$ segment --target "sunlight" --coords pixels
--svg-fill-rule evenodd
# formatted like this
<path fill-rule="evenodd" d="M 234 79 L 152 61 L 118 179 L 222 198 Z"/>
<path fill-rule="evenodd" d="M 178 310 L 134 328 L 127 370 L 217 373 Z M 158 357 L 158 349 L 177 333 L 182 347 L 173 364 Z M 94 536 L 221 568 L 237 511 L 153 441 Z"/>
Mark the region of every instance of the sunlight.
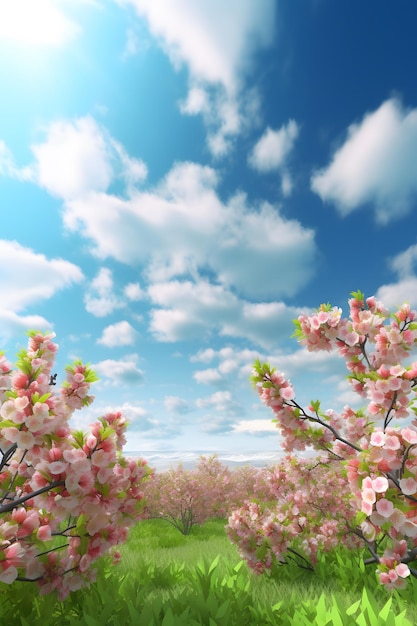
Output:
<path fill-rule="evenodd" d="M 62 46 L 79 32 L 79 26 L 72 20 L 66 16 L 56 7 L 56 3 L 52 0 L 12 0 L 0 0 L 0 39 L 14 42 L 26 46 Z"/>

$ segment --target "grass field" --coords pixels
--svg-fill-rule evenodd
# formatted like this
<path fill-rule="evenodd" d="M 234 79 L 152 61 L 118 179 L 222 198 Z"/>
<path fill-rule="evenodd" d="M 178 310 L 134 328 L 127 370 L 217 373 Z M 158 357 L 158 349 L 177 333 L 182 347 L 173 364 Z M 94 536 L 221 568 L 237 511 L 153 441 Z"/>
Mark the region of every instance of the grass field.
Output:
<path fill-rule="evenodd" d="M 239 626 L 286 625 L 349 626 L 410 625 L 417 624 L 417 581 L 412 581 L 405 592 L 389 594 L 377 584 L 373 567 L 363 570 L 360 556 L 343 549 L 321 558 L 314 574 L 289 565 L 277 568 L 271 577 L 255 576 L 240 559 L 236 549 L 226 537 L 223 520 L 213 520 L 192 529 L 190 536 L 183 536 L 165 520 L 148 520 L 140 523 L 132 530 L 128 542 L 121 548 L 122 558 L 116 567 L 107 559 L 101 560 L 96 583 L 87 589 L 76 592 L 64 603 L 59 603 L 53 596 L 39 597 L 34 585 L 26 583 L 1 586 L 0 624 L 10 626 L 129 626 L 172 626 L 176 625 Z"/>

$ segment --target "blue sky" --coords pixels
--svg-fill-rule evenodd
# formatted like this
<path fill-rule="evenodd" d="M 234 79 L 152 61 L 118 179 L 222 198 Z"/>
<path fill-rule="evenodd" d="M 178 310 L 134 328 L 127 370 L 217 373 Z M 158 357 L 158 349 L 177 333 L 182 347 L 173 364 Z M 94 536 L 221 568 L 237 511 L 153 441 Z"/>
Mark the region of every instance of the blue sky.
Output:
<path fill-rule="evenodd" d="M 108 409 L 121 409 L 130 421 L 127 450 L 144 452 L 154 450 L 276 450 L 281 446 L 268 409 L 261 406 L 248 381 L 254 358 L 270 360 L 291 377 L 301 403 L 318 397 L 335 410 L 353 401 L 336 356 L 304 353 L 291 338 L 294 318 L 326 301 L 346 309 L 350 292 L 359 289 L 393 307 L 407 300 L 417 308 L 417 226 L 417 91 L 415 30 L 417 6 L 414 0 L 388 1 L 275 0 L 18 0 L 0 4 L 0 285 L 0 340 L 11 361 L 24 344 L 26 329 L 54 330 L 59 345 L 58 378 L 62 382 L 64 365 L 76 358 L 92 363 L 99 376 L 94 407 L 75 416 L 72 424 L 83 429 Z"/>

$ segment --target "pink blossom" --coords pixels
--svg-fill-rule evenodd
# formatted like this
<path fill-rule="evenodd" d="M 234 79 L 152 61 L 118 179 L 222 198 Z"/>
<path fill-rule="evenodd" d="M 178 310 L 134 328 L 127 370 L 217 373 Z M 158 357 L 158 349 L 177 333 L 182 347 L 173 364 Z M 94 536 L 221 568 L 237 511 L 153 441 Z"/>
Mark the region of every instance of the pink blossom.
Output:
<path fill-rule="evenodd" d="M 283 387 L 280 390 L 280 394 L 283 399 L 287 401 L 294 399 L 295 395 L 292 386 L 288 385 L 289 386 Z"/>
<path fill-rule="evenodd" d="M 364 513 L 369 516 L 372 514 L 373 508 L 373 503 L 372 503 L 368 500 L 362 500 L 361 504 L 361 508 L 360 510 Z"/>
<path fill-rule="evenodd" d="M 410 571 L 408 565 L 404 564 L 405 563 L 401 563 L 395 567 L 395 571 L 398 576 L 402 578 L 406 578 L 410 575 Z"/>
<path fill-rule="evenodd" d="M 410 477 L 406 478 L 404 478 L 399 481 L 400 487 L 402 492 L 406 495 L 414 495 L 417 491 L 417 483 L 414 478 Z"/>
<path fill-rule="evenodd" d="M 10 566 L 3 569 L 0 572 L 0 581 L 4 583 L 9 584 L 13 583 L 16 579 L 18 575 L 18 571 L 16 567 L 12 566 Z M 0 563 L 0 568 L 3 568 L 3 563 Z"/>
<path fill-rule="evenodd" d="M 371 505 L 376 502 L 376 495 L 374 489 L 363 489 L 362 492 L 362 501 Z"/>
<path fill-rule="evenodd" d="M 384 446 L 386 438 L 386 434 L 381 431 L 377 430 L 372 432 L 370 440 L 371 445 L 380 447 Z"/>
<path fill-rule="evenodd" d="M 411 427 L 408 427 L 401 429 L 400 433 L 401 433 L 402 438 L 408 443 L 413 445 L 417 443 L 417 431 L 414 429 L 409 428 Z"/>
<path fill-rule="evenodd" d="M 404 522 L 400 528 L 400 532 L 407 537 L 416 538 L 417 536 L 417 524 L 412 522 L 408 520 Z"/>
<path fill-rule="evenodd" d="M 38 528 L 37 533 L 37 538 L 41 541 L 48 541 L 50 540 L 52 535 L 51 532 L 51 527 L 48 525 L 43 525 Z"/>
<path fill-rule="evenodd" d="M 394 510 L 394 506 L 392 502 L 384 498 L 381 499 L 376 502 L 376 509 L 379 514 L 383 517 L 385 518 L 389 518 L 392 514 Z"/>
<path fill-rule="evenodd" d="M 24 449 L 30 449 L 35 443 L 35 439 L 33 435 L 30 431 L 26 431 L 20 430 L 22 431 L 18 431 L 18 433 L 16 437 L 16 442 L 19 448 Z"/>
<path fill-rule="evenodd" d="M 57 461 L 55 461 L 48 464 L 48 471 L 53 475 L 59 475 L 65 473 L 67 468 L 67 464 L 63 462 Z"/>
<path fill-rule="evenodd" d="M 389 486 L 387 478 L 384 476 L 380 476 L 373 480 L 372 481 L 372 487 L 376 493 L 385 493 L 388 489 Z"/>
<path fill-rule="evenodd" d="M 396 450 L 400 449 L 401 445 L 399 440 L 397 436 L 393 435 L 391 435 L 386 437 L 385 442 L 385 448 L 388 450 Z"/>

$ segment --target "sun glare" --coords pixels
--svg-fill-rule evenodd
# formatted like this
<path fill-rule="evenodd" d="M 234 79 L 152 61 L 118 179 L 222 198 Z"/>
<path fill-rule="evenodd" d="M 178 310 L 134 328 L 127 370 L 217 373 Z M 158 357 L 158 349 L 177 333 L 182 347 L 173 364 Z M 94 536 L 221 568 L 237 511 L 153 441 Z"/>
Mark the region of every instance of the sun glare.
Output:
<path fill-rule="evenodd" d="M 56 47 L 64 44 L 75 36 L 79 30 L 79 26 L 57 8 L 56 3 L 51 0 L 0 0 L 0 39 L 26 46 L 51 46 Z"/>

